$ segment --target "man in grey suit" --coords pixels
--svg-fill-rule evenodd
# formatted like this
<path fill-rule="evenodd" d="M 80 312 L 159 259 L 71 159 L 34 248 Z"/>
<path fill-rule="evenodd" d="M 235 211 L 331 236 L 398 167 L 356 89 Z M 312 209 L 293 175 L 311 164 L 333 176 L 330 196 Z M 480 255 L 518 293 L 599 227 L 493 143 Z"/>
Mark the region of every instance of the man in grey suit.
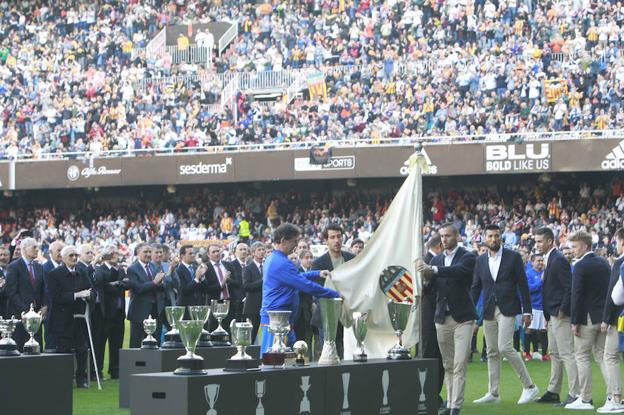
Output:
<path fill-rule="evenodd" d="M 165 305 L 165 292 L 171 283 L 171 278 L 166 276 L 164 272 L 158 271 L 150 264 L 151 248 L 149 244 L 145 243 L 141 243 L 136 248 L 136 252 L 137 260 L 127 269 L 127 276 L 129 280 L 129 285 L 132 292 L 128 310 L 128 319 L 131 323 L 130 332 L 130 348 L 139 348 L 144 337 L 143 320 L 150 315 L 157 320 L 157 330 L 154 335 L 155 339 L 160 339 L 162 322 L 160 317 Z"/>

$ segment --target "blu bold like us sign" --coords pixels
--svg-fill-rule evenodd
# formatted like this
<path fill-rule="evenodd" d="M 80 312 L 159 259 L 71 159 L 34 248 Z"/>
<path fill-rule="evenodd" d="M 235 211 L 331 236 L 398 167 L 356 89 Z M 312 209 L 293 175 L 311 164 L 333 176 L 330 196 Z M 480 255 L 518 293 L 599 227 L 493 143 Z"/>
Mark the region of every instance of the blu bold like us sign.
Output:
<path fill-rule="evenodd" d="M 550 143 L 533 143 L 525 145 L 513 144 L 506 144 L 486 145 L 485 168 L 486 172 L 506 172 L 529 171 L 548 171 L 551 167 L 551 148 Z"/>

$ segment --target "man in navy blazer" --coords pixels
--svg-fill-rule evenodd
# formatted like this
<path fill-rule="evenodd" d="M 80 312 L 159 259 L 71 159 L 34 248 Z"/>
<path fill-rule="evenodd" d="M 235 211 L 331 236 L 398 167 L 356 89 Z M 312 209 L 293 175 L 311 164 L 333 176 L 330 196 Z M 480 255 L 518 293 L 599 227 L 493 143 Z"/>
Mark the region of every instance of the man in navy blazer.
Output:
<path fill-rule="evenodd" d="M 563 371 L 565 366 L 568 382 L 568 398 L 563 402 L 563 406 L 573 402 L 577 398 L 579 391 L 578 374 L 574 352 L 574 345 L 570 319 L 571 309 L 571 293 L 572 275 L 570 263 L 559 250 L 555 248 L 554 242 L 555 238 L 552 229 L 543 226 L 534 232 L 535 246 L 536 250 L 543 255 L 546 265 L 543 278 L 542 295 L 544 316 L 547 322 L 548 340 L 551 359 L 551 373 L 547 390 L 543 396 L 536 401 L 540 403 L 548 403 L 559 404 L 563 378 Z"/>
<path fill-rule="evenodd" d="M 417 260 L 416 269 L 425 277 L 425 285 L 433 284 L 437 293 L 435 316 L 437 338 L 445 372 L 444 377 L 447 389 L 447 408 L 443 409 L 441 415 L 459 415 L 460 411 L 463 406 L 467 366 L 471 350 L 471 342 L 474 324 L 477 317 L 477 313 L 469 292 L 471 284 L 475 259 L 474 254 L 466 250 L 458 245 L 459 231 L 453 223 L 445 223 L 439 230 L 444 252 L 434 257 L 429 266 L 422 260 Z"/>
<path fill-rule="evenodd" d="M 504 248 L 501 242 L 501 231 L 498 225 L 487 225 L 485 232 L 485 243 L 488 249 L 486 253 L 480 255 L 476 262 L 471 293 L 473 301 L 477 302 L 483 290 L 484 329 L 487 346 L 489 385 L 487 394 L 473 403 L 482 404 L 500 402 L 499 390 L 501 357 L 505 357 L 521 380 L 523 391 L 517 404 L 525 404 L 533 400 L 540 391 L 534 384 L 523 361 L 513 346 L 513 334 L 515 330 L 516 315 L 523 314 L 523 321 L 525 328 L 530 324 L 532 316 L 530 293 L 524 265 L 521 255 L 515 251 Z"/>
<path fill-rule="evenodd" d="M 35 310 L 41 310 L 45 320 L 48 313 L 48 307 L 45 302 L 44 283 L 44 272 L 42 267 L 36 260 L 39 250 L 39 246 L 37 242 L 34 238 L 26 238 L 21 241 L 21 257 L 15 260 L 8 265 L 5 291 L 7 298 L 7 313 L 5 317 L 15 316 L 17 318 L 21 318 L 21 313 L 26 312 L 30 309 L 30 305 L 33 304 Z M 29 337 L 21 324 L 18 324 L 14 333 L 14 339 L 17 344 L 20 351 L 23 351 L 23 345 Z M 35 337 L 38 342 L 43 343 L 41 342 L 41 330 Z"/>
<path fill-rule="evenodd" d="M 208 304 L 206 295 L 211 294 L 214 296 L 219 294 L 222 288 L 217 279 L 209 279 L 207 273 L 208 267 L 204 262 L 198 266 L 194 263 L 194 258 L 193 247 L 190 245 L 185 245 L 180 248 L 180 263 L 176 269 L 176 273 L 180 283 L 178 305 L 182 306 L 197 305 L 204 305 Z"/>
<path fill-rule="evenodd" d="M 165 276 L 164 271 L 156 272 L 156 269 L 150 265 L 151 249 L 150 244 L 142 243 L 136 247 L 137 260 L 127 269 L 127 275 L 131 292 L 127 318 L 130 322 L 130 348 L 140 348 L 142 340 L 145 336 L 143 328 L 143 320 L 150 315 L 157 320 L 157 329 L 154 336 L 158 341 L 160 339 L 162 324 L 160 316 L 164 308 L 165 298 L 165 290 L 171 283 L 171 278 Z"/>
<path fill-rule="evenodd" d="M 48 283 L 47 278 L 51 271 L 63 264 L 62 260 L 61 251 L 65 246 L 64 242 L 56 240 L 52 242 L 49 247 L 49 259 L 42 265 L 44 272 L 44 283 L 45 301 L 48 306 L 49 313 L 52 313 L 52 306 L 48 291 Z M 48 320 L 44 321 L 45 337 L 46 350 L 52 350 L 56 349 L 56 340 L 50 329 L 48 327 Z"/>
<path fill-rule="evenodd" d="M 593 350 L 595 359 L 599 365 L 606 383 L 608 383 L 603 360 L 606 333 L 601 331 L 601 327 L 610 280 L 610 266 L 606 260 L 592 252 L 592 236 L 588 233 L 581 230 L 568 236 L 568 240 L 572 245 L 572 250 L 577 260 L 574 264 L 572 275 L 571 306 L 571 316 L 572 332 L 575 337 L 575 355 L 578 371 L 580 395 L 575 401 L 565 406 L 566 409 L 590 410 L 594 409 L 592 398 L 592 374 L 591 355 Z"/>

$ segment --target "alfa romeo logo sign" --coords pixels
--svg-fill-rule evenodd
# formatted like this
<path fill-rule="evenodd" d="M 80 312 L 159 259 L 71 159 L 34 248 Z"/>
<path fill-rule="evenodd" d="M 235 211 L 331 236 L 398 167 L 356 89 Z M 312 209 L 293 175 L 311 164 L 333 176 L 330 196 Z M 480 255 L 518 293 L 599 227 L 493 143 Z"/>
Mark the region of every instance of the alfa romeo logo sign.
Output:
<path fill-rule="evenodd" d="M 79 179 L 80 175 L 80 170 L 78 166 L 73 165 L 68 168 L 67 173 L 67 178 L 71 181 L 75 181 Z"/>

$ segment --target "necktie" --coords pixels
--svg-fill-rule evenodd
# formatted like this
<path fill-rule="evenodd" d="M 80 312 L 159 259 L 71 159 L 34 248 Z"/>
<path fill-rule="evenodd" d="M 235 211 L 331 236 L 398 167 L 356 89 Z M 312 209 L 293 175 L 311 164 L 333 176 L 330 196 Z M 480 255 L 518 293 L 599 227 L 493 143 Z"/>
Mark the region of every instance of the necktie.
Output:
<path fill-rule="evenodd" d="M 35 279 L 32 264 L 32 262 L 31 261 L 28 265 L 28 269 L 29 277 L 30 282 L 33 288 L 35 287 Z"/>
<path fill-rule="evenodd" d="M 222 272 L 220 263 L 217 263 L 215 266 L 217 270 L 219 278 L 219 281 L 222 286 L 223 290 L 223 299 L 226 300 L 229 298 L 229 293 L 227 285 L 227 283 L 223 285 L 223 281 L 224 277 Z"/>
<path fill-rule="evenodd" d="M 148 277 L 152 282 L 154 279 L 149 265 L 148 263 L 145 267 Z M 156 302 L 157 297 L 156 292 L 157 291 L 152 291 L 153 302 Z"/>

